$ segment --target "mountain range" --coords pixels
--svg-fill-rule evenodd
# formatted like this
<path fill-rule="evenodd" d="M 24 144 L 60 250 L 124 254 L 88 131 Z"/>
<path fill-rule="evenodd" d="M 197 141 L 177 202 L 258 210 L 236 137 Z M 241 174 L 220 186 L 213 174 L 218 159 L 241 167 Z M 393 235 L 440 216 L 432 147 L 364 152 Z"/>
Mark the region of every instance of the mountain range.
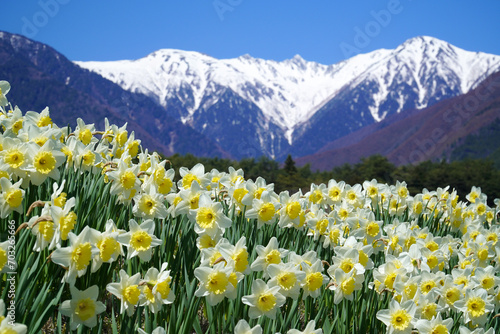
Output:
<path fill-rule="evenodd" d="M 335 162 L 329 161 L 325 153 L 359 143 L 376 132 L 426 111 L 438 106 L 445 101 L 473 91 L 500 69 L 500 56 L 463 50 L 438 39 L 426 36 L 411 38 L 393 50 L 382 49 L 359 55 L 333 65 L 324 65 L 304 60 L 299 55 L 284 61 L 263 60 L 246 55 L 232 59 L 217 59 L 197 52 L 168 49 L 158 50 L 141 59 L 101 62 L 70 61 L 51 47 L 15 34 L 0 31 L 0 79 L 9 81 L 13 87 L 8 99 L 22 108 L 41 110 L 48 105 L 57 124 L 75 124 L 76 116 L 102 127 L 104 116 L 117 124 L 128 122 L 128 130 L 134 130 L 144 146 L 167 155 L 175 153 L 191 153 L 198 156 L 215 156 L 238 159 L 265 155 L 280 161 L 289 154 L 303 163 L 325 157 L 325 163 L 313 163 L 316 168 L 327 168 L 340 161 L 338 154 L 333 154 Z M 465 136 L 479 129 L 461 132 Z M 492 121 L 497 113 L 487 113 Z M 396 131 L 414 131 L 409 129 L 400 128 Z"/>
<path fill-rule="evenodd" d="M 129 91 L 145 94 L 164 107 L 168 115 L 217 141 L 222 148 L 237 158 L 264 155 L 280 160 L 289 153 L 295 157 L 315 153 L 327 144 L 365 126 L 379 122 L 391 115 L 430 106 L 439 101 L 468 92 L 488 76 L 500 69 L 500 56 L 466 51 L 434 38 L 424 36 L 410 39 L 393 50 L 383 49 L 359 55 L 333 65 L 325 65 L 306 61 L 299 56 L 281 62 L 253 58 L 247 55 L 232 59 L 216 59 L 200 53 L 168 49 L 159 50 L 141 59 L 105 62 L 77 62 L 78 65 L 99 74 Z"/>

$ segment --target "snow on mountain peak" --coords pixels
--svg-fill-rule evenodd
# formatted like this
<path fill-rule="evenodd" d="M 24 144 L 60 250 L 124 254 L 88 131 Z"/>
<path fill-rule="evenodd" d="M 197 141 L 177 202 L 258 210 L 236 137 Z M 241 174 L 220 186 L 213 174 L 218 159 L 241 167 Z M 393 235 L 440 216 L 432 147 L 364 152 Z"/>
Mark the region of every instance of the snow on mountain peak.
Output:
<path fill-rule="evenodd" d="M 166 107 L 172 97 L 179 98 L 187 113 L 180 117 L 186 122 L 201 106 L 202 100 L 204 109 L 216 102 L 225 89 L 229 89 L 244 99 L 253 103 L 261 110 L 265 118 L 263 124 L 274 123 L 284 131 L 290 144 L 293 140 L 293 131 L 312 117 L 324 104 L 332 99 L 345 87 L 352 87 L 366 81 L 376 82 L 379 87 L 373 97 L 375 102 L 369 109 L 375 121 L 381 121 L 386 115 L 380 107 L 391 93 L 398 95 L 399 111 L 403 109 L 405 102 L 401 92 L 391 91 L 395 84 L 404 83 L 415 86 L 419 94 L 417 107 L 425 107 L 435 90 L 442 89 L 432 82 L 438 76 L 453 86 L 458 86 L 461 93 L 466 93 L 487 76 L 500 68 L 500 56 L 465 51 L 438 39 L 426 36 L 419 36 L 408 40 L 393 50 L 380 49 L 366 54 L 360 54 L 334 65 L 327 65 L 306 61 L 299 55 L 281 62 L 254 58 L 247 54 L 233 59 L 217 59 L 198 52 L 169 49 L 158 50 L 141 59 L 103 62 L 75 62 L 80 66 L 98 73 L 126 89 L 153 97 L 160 104 Z"/>

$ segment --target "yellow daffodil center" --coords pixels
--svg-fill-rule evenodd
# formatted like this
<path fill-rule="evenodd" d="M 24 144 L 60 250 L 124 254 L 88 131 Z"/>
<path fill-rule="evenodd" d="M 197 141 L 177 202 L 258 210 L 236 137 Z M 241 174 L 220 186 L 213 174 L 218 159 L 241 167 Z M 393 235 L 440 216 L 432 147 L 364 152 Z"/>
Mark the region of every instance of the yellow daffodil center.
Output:
<path fill-rule="evenodd" d="M 433 303 L 428 303 L 430 304 L 425 305 L 422 310 L 422 314 L 425 319 L 430 320 L 436 315 L 437 304 Z"/>
<path fill-rule="evenodd" d="M 90 263 L 92 254 L 91 251 L 92 248 L 90 242 L 80 244 L 74 248 L 71 255 L 71 259 L 72 261 L 75 265 L 77 270 L 81 270 L 85 269 L 88 265 Z"/>
<path fill-rule="evenodd" d="M 495 280 L 494 282 L 494 277 L 489 275 L 484 277 L 483 277 L 480 282 L 483 288 L 487 290 L 493 288 L 494 286 Z"/>
<path fill-rule="evenodd" d="M 128 138 L 128 133 L 126 130 L 118 133 L 116 137 L 116 140 L 119 146 L 123 146 L 126 142 Z"/>
<path fill-rule="evenodd" d="M 345 273 L 348 273 L 353 269 L 354 265 L 353 260 L 349 258 L 345 258 L 344 260 L 343 258 L 339 266 Z"/>
<path fill-rule="evenodd" d="M 12 168 L 19 168 L 24 162 L 24 155 L 20 150 L 13 148 L 5 152 L 4 157 L 4 162 L 8 164 Z"/>
<path fill-rule="evenodd" d="M 51 120 L 50 116 L 41 116 L 37 123 L 38 128 L 39 127 L 42 127 L 50 125 L 54 124 L 53 123 L 52 118 Z"/>
<path fill-rule="evenodd" d="M 140 252 L 145 251 L 149 249 L 152 241 L 152 237 L 145 231 L 137 231 L 132 234 L 130 244 L 134 249 Z"/>
<path fill-rule="evenodd" d="M 485 304 L 484 300 L 480 297 L 473 297 L 468 300 L 466 304 L 467 308 L 467 310 L 470 314 L 474 318 L 482 316 L 485 312 Z"/>
<path fill-rule="evenodd" d="M 92 134 L 90 130 L 88 129 L 84 129 L 81 131 L 80 132 L 78 137 L 81 142 L 85 145 L 91 144 L 90 143 L 92 138 Z"/>
<path fill-rule="evenodd" d="M 125 301 L 133 305 L 137 304 L 139 300 L 140 292 L 140 291 L 137 285 L 131 285 L 126 287 L 125 287 L 122 292 L 123 297 Z"/>
<path fill-rule="evenodd" d="M 12 188 L 5 192 L 4 194 L 4 198 L 7 204 L 12 208 L 16 208 L 21 205 L 23 199 L 23 195 L 21 190 L 19 189 Z"/>
<path fill-rule="evenodd" d="M 135 174 L 131 171 L 128 170 L 128 171 L 123 172 L 120 176 L 120 184 L 121 184 L 123 188 L 127 190 L 132 188 L 135 184 L 136 178 Z"/>
<path fill-rule="evenodd" d="M 391 325 L 397 330 L 402 331 L 409 327 L 411 321 L 411 317 L 409 313 L 405 310 L 401 309 L 392 314 L 391 321 Z"/>
<path fill-rule="evenodd" d="M 182 182 L 183 186 L 185 189 L 190 188 L 193 181 L 197 181 L 199 185 L 201 183 L 199 179 L 196 175 L 189 173 L 183 177 Z"/>
<path fill-rule="evenodd" d="M 86 166 L 93 166 L 93 165 L 95 161 L 95 154 L 89 150 L 90 151 L 86 151 L 82 156 L 83 164 Z M 68 158 L 69 160 L 69 155 Z"/>
<path fill-rule="evenodd" d="M 20 119 L 18 120 L 12 125 L 12 129 L 15 134 L 18 134 L 19 130 L 23 127 L 23 121 L 24 120 Z"/>
<path fill-rule="evenodd" d="M 293 219 L 297 218 L 301 210 L 301 207 L 299 202 L 295 201 L 293 201 L 286 206 L 286 212 L 288 216 L 292 219 Z"/>
<path fill-rule="evenodd" d="M 68 234 L 74 227 L 76 223 L 77 215 L 72 211 L 70 212 L 69 212 L 67 216 L 63 217 L 60 222 L 61 238 L 63 240 L 67 240 L 68 236 Z"/>
<path fill-rule="evenodd" d="M 285 290 L 289 290 L 295 286 L 297 280 L 295 274 L 291 272 L 283 272 L 277 275 L 277 281 L 280 287 Z"/>
<path fill-rule="evenodd" d="M 39 232 L 43 237 L 43 239 L 46 241 L 51 241 L 54 234 L 54 223 L 51 221 L 40 221 L 38 224 L 38 228 Z"/>
<path fill-rule="evenodd" d="M 203 234 L 199 239 L 199 247 L 200 249 L 204 249 L 208 248 L 215 247 L 216 243 L 208 234 Z"/>
<path fill-rule="evenodd" d="M 353 293 L 355 286 L 355 280 L 351 277 L 348 278 L 341 283 L 340 287 L 344 295 L 349 295 Z"/>
<path fill-rule="evenodd" d="M 55 167 L 56 165 L 56 161 L 52 153 L 48 151 L 41 151 L 36 154 L 33 161 L 35 169 L 40 173 L 43 174 L 47 174 L 51 172 Z"/>
<path fill-rule="evenodd" d="M 8 259 L 6 251 L 2 248 L 0 248 L 0 272 L 6 264 Z"/>
<path fill-rule="evenodd" d="M 337 187 L 332 187 L 329 191 L 329 193 L 328 194 L 331 199 L 331 200 L 336 202 L 340 200 L 341 192 L 341 190 Z"/>
<path fill-rule="evenodd" d="M 210 274 L 209 273 L 208 279 L 206 285 L 207 290 L 216 295 L 223 294 L 226 290 L 226 288 L 229 282 L 227 275 L 223 272 L 219 271 L 217 271 Z"/>
<path fill-rule="evenodd" d="M 316 272 L 308 274 L 307 273 L 306 280 L 306 284 L 308 288 L 310 291 L 314 291 L 320 288 L 323 284 L 323 277 L 321 273 L 322 272 Z"/>
<path fill-rule="evenodd" d="M 273 250 L 272 250 L 266 255 L 265 260 L 267 264 L 267 265 L 272 264 L 279 264 L 281 261 L 281 255 L 279 251 L 275 249 Z"/>
<path fill-rule="evenodd" d="M 241 205 L 242 204 L 242 200 L 244 197 L 248 192 L 248 190 L 244 188 L 239 188 L 234 190 L 233 196 L 236 202 Z"/>
<path fill-rule="evenodd" d="M 190 207 L 193 211 L 194 210 L 198 209 L 199 205 L 199 194 L 196 195 L 189 199 Z"/>
<path fill-rule="evenodd" d="M 10 328 L 7 327 L 3 329 L 0 332 L 0 334 L 17 334 L 18 332 Z M 0 318 L 2 318 L 1 316 Z"/>
<path fill-rule="evenodd" d="M 428 293 L 435 287 L 436 287 L 436 282 L 432 280 L 428 280 L 423 282 L 422 282 L 420 287 L 422 291 L 423 294 L 427 294 Z"/>
<path fill-rule="evenodd" d="M 328 226 L 329 222 L 327 219 L 321 219 L 323 220 L 319 220 L 316 224 L 316 229 L 318 232 L 318 233 L 322 235 L 325 234 L 326 230 Z"/>
<path fill-rule="evenodd" d="M 259 215 L 259 219 L 263 221 L 269 221 L 274 217 L 275 213 L 275 208 L 273 204 L 271 203 L 264 203 L 260 208 L 258 213 Z"/>
<path fill-rule="evenodd" d="M 257 301 L 257 308 L 263 312 L 267 312 L 271 310 L 275 307 L 277 298 L 271 293 L 261 293 Z"/>
<path fill-rule="evenodd" d="M 158 192 L 162 194 L 167 194 L 171 191 L 173 184 L 172 180 L 169 178 L 165 178 L 160 182 L 158 184 Z"/>
<path fill-rule="evenodd" d="M 63 192 L 58 196 L 58 197 L 54 199 L 54 205 L 58 207 L 63 208 L 66 202 L 67 198 L 67 194 Z"/>
<path fill-rule="evenodd" d="M 233 255 L 232 258 L 235 262 L 235 270 L 239 272 L 242 272 L 246 270 L 248 266 L 248 253 L 246 249 L 242 248 Z"/>
<path fill-rule="evenodd" d="M 434 255 L 429 255 L 431 256 L 427 257 L 427 264 L 431 270 L 432 269 L 435 268 L 438 264 L 438 258 Z"/>
<path fill-rule="evenodd" d="M 129 155 L 132 157 L 134 157 L 138 154 L 139 150 L 139 143 L 137 140 L 133 140 L 127 147 L 127 151 L 128 149 Z"/>
<path fill-rule="evenodd" d="M 87 299 L 80 300 L 77 305 L 75 309 L 75 313 L 82 321 L 86 321 L 87 320 L 95 315 L 95 304 L 93 300 L 89 298 L 85 298 Z"/>
<path fill-rule="evenodd" d="M 397 274 L 395 273 L 391 273 L 387 275 L 384 281 L 385 286 L 389 289 L 393 289 L 393 287 L 395 280 L 397 276 Z"/>
<path fill-rule="evenodd" d="M 159 283 L 157 283 L 156 287 L 156 291 L 160 293 L 162 299 L 167 299 L 170 292 L 170 286 L 169 286 L 171 279 L 169 276 L 167 279 Z"/>
<path fill-rule="evenodd" d="M 100 252 L 100 256 L 103 262 L 106 262 L 110 260 L 113 254 L 119 250 L 119 243 L 113 238 L 108 236 L 102 239 L 97 243 L 97 247 L 99 248 Z"/>
<path fill-rule="evenodd" d="M 143 212 L 150 216 L 154 215 L 156 208 L 156 203 L 155 199 L 151 196 L 147 194 L 145 194 L 140 198 L 139 203 L 139 210 Z"/>
<path fill-rule="evenodd" d="M 414 295 L 415 296 L 417 289 L 417 284 L 407 284 L 409 285 L 405 286 L 404 291 L 405 296 L 409 299 L 413 299 Z"/>
<path fill-rule="evenodd" d="M 425 245 L 425 247 L 429 249 L 430 251 L 434 251 L 438 250 L 439 247 L 438 244 L 434 241 L 433 240 L 428 242 Z"/>
<path fill-rule="evenodd" d="M 206 229 L 211 229 L 215 227 L 216 225 L 216 214 L 212 208 L 210 207 L 203 207 L 198 209 L 197 215 L 196 217 L 196 221 L 201 228 Z"/>
<path fill-rule="evenodd" d="M 44 136 L 39 136 L 41 137 L 37 137 L 33 139 L 33 143 L 34 142 L 39 146 L 41 147 L 42 146 L 48 141 L 48 138 Z"/>
<path fill-rule="evenodd" d="M 445 295 L 446 302 L 450 305 L 453 305 L 454 302 L 460 299 L 461 295 L 460 291 L 456 288 L 450 288 L 446 290 Z"/>
<path fill-rule="evenodd" d="M 434 326 L 431 331 L 430 334 L 448 334 L 449 332 L 446 326 L 442 324 L 437 324 L 439 325 Z"/>
<path fill-rule="evenodd" d="M 366 233 L 371 237 L 375 237 L 378 235 L 380 228 L 378 224 L 372 221 L 373 222 L 368 223 L 366 227 Z"/>
<path fill-rule="evenodd" d="M 309 197 L 309 201 L 315 204 L 316 204 L 320 203 L 323 199 L 323 194 L 321 190 L 317 189 L 313 191 Z"/>

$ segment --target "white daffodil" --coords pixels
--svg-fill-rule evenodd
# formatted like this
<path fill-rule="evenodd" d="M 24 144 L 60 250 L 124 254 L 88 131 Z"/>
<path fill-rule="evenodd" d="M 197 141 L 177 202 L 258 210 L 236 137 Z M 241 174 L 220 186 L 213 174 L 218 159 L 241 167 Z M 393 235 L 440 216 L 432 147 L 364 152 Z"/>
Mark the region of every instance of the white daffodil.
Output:
<path fill-rule="evenodd" d="M 158 326 L 150 333 L 153 334 L 166 334 L 166 332 L 164 328 L 160 326 Z M 138 333 L 141 334 L 149 334 L 144 330 L 140 328 L 138 328 Z"/>
<path fill-rule="evenodd" d="M 357 273 L 355 269 L 346 273 L 341 268 L 337 268 L 333 274 L 334 280 L 333 285 L 329 288 L 335 291 L 334 300 L 335 305 L 339 303 L 344 299 L 352 301 L 354 291 L 360 290 L 364 281 L 364 274 Z"/>
<path fill-rule="evenodd" d="M 221 202 L 213 202 L 209 196 L 205 193 L 202 193 L 199 198 L 198 208 L 189 210 L 189 219 L 195 223 L 194 229 L 197 234 L 207 234 L 211 236 L 215 236 L 219 229 L 223 231 L 232 225 L 232 220 L 225 216 Z"/>
<path fill-rule="evenodd" d="M 242 319 L 240 320 L 239 320 L 234 329 L 234 334 L 262 334 L 263 331 L 261 326 L 257 325 L 252 328 L 250 326 L 246 320 Z"/>
<path fill-rule="evenodd" d="M 113 220 L 111 219 L 106 222 L 105 228 L 105 232 L 94 231 L 95 236 L 94 236 L 99 253 L 93 258 L 91 270 L 93 274 L 101 267 L 102 263 L 111 263 L 117 260 L 119 256 L 124 254 L 122 246 L 117 240 L 119 235 L 126 232 L 122 230 L 118 230 Z"/>
<path fill-rule="evenodd" d="M 85 274 L 90 263 L 93 257 L 97 255 L 99 251 L 95 245 L 95 241 L 93 238 L 93 234 L 88 226 L 85 227 L 78 236 L 71 232 L 68 235 L 70 242 L 70 246 L 56 249 L 51 256 L 51 260 L 55 263 L 67 268 L 65 275 L 63 277 L 62 281 L 70 284 L 74 284 L 77 276 L 80 277 Z"/>
<path fill-rule="evenodd" d="M 149 268 L 140 286 L 142 287 L 142 294 L 139 302 L 141 306 L 147 305 L 153 313 L 157 313 L 164 304 L 170 304 L 174 302 L 175 296 L 174 292 L 171 290 L 170 285 L 172 279 L 169 270 L 166 270 L 169 263 L 163 263 L 160 270 L 153 268 Z"/>
<path fill-rule="evenodd" d="M 280 263 L 278 264 L 270 264 L 267 269 L 267 271 L 271 279 L 267 282 L 270 287 L 277 286 L 281 287 L 279 291 L 283 296 L 292 298 L 293 300 L 297 299 L 300 293 L 300 284 L 306 277 L 306 272 L 300 271 L 299 267 L 292 263 Z"/>
<path fill-rule="evenodd" d="M 197 163 L 191 170 L 185 167 L 180 167 L 179 171 L 181 178 L 178 182 L 178 189 L 190 189 L 192 184 L 195 180 L 202 188 L 206 188 L 206 185 L 211 181 L 207 177 L 205 171 L 205 167 L 201 163 Z"/>
<path fill-rule="evenodd" d="M 286 299 L 280 292 L 279 294 L 280 286 L 269 287 L 262 279 L 255 279 L 252 284 L 252 294 L 241 297 L 242 302 L 250 307 L 248 312 L 250 319 L 258 318 L 263 315 L 275 320 L 277 310 L 285 303 Z"/>
<path fill-rule="evenodd" d="M 12 185 L 11 181 L 4 177 L 0 177 L 0 187 L 1 191 L 0 196 L 0 218 L 6 218 L 14 211 L 21 213 L 23 212 L 22 203 L 24 198 L 25 192 L 24 190 L 20 188 L 23 181 L 22 179 Z"/>
<path fill-rule="evenodd" d="M 0 323 L 0 333 L 13 334 L 23 334 L 27 333 L 27 327 L 26 325 L 17 323 L 11 324 L 8 318 L 4 318 Z"/>
<path fill-rule="evenodd" d="M 321 287 L 329 281 L 328 277 L 322 273 L 323 271 L 323 266 L 321 261 L 322 260 L 318 259 L 310 264 L 306 262 L 302 262 L 301 266 L 303 271 L 306 275 L 304 279 L 300 283 L 303 290 L 303 298 L 310 296 L 316 298 L 320 295 L 321 291 Z"/>
<path fill-rule="evenodd" d="M 152 219 L 156 218 L 161 219 L 165 219 L 168 214 L 166 208 L 164 204 L 164 196 L 156 192 L 156 187 L 149 187 L 148 191 L 142 191 L 136 194 L 132 201 L 134 201 L 133 212 L 135 216 L 142 217 L 148 219 Z"/>
<path fill-rule="evenodd" d="M 249 255 L 247 250 L 246 243 L 246 239 L 243 235 L 238 242 L 233 246 L 228 242 L 224 242 L 220 243 L 219 247 L 219 251 L 226 261 L 234 261 L 234 266 L 235 270 L 244 274 L 250 273 L 250 270 L 248 260 Z"/>
<path fill-rule="evenodd" d="M 195 291 L 195 295 L 199 297 L 206 297 L 207 303 L 212 306 L 216 305 L 224 299 L 224 297 L 228 297 L 232 295 L 235 288 L 231 281 L 231 275 L 233 271 L 230 266 L 225 266 L 224 262 L 220 262 L 211 267 L 199 267 L 194 270 L 194 275 L 200 282 L 199 288 Z"/>
<path fill-rule="evenodd" d="M 117 241 L 128 248 L 127 259 L 137 256 L 143 261 L 150 261 L 152 254 L 152 248 L 160 245 L 162 241 L 154 235 L 155 225 L 153 220 L 149 219 L 138 225 L 136 221 L 130 218 L 129 223 L 129 232 L 121 234 L 117 237 Z"/>
<path fill-rule="evenodd" d="M 97 285 L 93 285 L 85 290 L 81 291 L 71 285 L 70 288 L 72 300 L 67 300 L 62 303 L 59 309 L 62 315 L 70 317 L 71 330 L 75 330 L 82 324 L 87 327 L 92 328 L 97 325 L 97 315 L 105 311 L 106 307 L 103 303 L 97 300 L 98 295 L 99 293 Z"/>
<path fill-rule="evenodd" d="M 401 304 L 393 299 L 389 305 L 389 309 L 385 309 L 378 311 L 376 315 L 377 319 L 383 322 L 387 327 L 387 333 L 390 334 L 394 333 L 403 334 L 403 333 L 407 334 L 411 333 L 413 328 L 415 324 L 416 319 L 414 318 L 416 310 L 416 306 L 413 300 L 409 300 Z"/>
<path fill-rule="evenodd" d="M 266 190 L 260 194 L 260 198 L 254 198 L 252 203 L 252 207 L 245 212 L 245 217 L 249 219 L 257 219 L 257 228 L 261 227 L 265 224 L 270 225 L 275 221 L 280 205 L 276 198 L 271 195 L 271 193 Z"/>
<path fill-rule="evenodd" d="M 484 326 L 488 320 L 488 316 L 494 309 L 493 300 L 493 296 L 488 295 L 487 291 L 482 288 L 478 288 L 473 290 L 468 287 L 465 291 L 465 297 L 455 302 L 454 305 L 459 311 L 463 312 L 464 318 L 464 323 L 466 324 L 470 322 L 474 325 Z"/>
<path fill-rule="evenodd" d="M 9 92 L 11 87 L 9 83 L 9 82 L 3 80 L 1 81 L 0 82 L 0 106 L 6 106 L 8 105 L 8 101 L 5 95 Z"/>
<path fill-rule="evenodd" d="M 430 320 L 424 319 L 419 319 L 416 323 L 415 327 L 418 328 L 419 333 L 424 334 L 449 334 L 453 325 L 453 320 L 454 319 L 450 318 L 443 320 L 439 312 L 437 315 Z"/>
<path fill-rule="evenodd" d="M 135 308 L 138 304 L 141 297 L 141 291 L 139 287 L 140 279 L 140 272 L 130 277 L 123 269 L 119 271 L 120 278 L 120 282 L 116 283 L 107 283 L 106 290 L 122 301 L 121 302 L 120 314 L 127 312 L 128 317 L 134 315 Z"/>
<path fill-rule="evenodd" d="M 28 169 L 30 181 L 32 184 L 37 186 L 44 182 L 47 177 L 55 180 L 59 180 L 59 167 L 66 161 L 66 155 L 57 148 L 56 143 L 53 139 L 49 139 L 40 147 L 34 143 L 29 143 L 28 148 L 29 153 L 32 158 L 32 163 Z"/>
<path fill-rule="evenodd" d="M 251 271 L 264 271 L 264 278 L 269 276 L 267 272 L 267 269 L 270 264 L 278 264 L 282 262 L 283 257 L 287 256 L 288 252 L 287 250 L 277 247 L 279 246 L 276 237 L 272 237 L 269 242 L 267 246 L 258 245 L 254 246 L 258 256 L 251 265 Z"/>
<path fill-rule="evenodd" d="M 296 329 L 292 329 L 287 332 L 287 334 L 322 334 L 323 332 L 322 328 L 316 329 L 315 328 L 316 325 L 315 320 L 310 320 L 312 321 L 309 321 L 306 327 L 303 331 L 300 331 Z"/>

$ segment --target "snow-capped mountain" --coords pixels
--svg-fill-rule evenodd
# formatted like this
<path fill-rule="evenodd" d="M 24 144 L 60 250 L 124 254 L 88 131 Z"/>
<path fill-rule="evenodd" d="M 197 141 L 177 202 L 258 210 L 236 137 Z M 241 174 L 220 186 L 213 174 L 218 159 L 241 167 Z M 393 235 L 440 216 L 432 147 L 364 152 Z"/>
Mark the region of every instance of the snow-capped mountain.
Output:
<path fill-rule="evenodd" d="M 480 83 L 484 78 L 500 69 L 500 56 L 466 51 L 432 37 L 415 37 L 392 50 L 383 49 L 359 55 L 333 65 L 325 65 L 306 61 L 299 56 L 281 62 L 253 58 L 247 55 L 232 59 L 216 59 L 200 53 L 168 49 L 159 50 L 141 59 L 105 62 L 75 62 L 80 66 L 96 72 L 127 90 L 150 96 L 171 115 L 218 142 L 221 147 L 238 158 L 265 155 L 278 158 L 290 152 L 295 156 L 313 153 L 329 142 L 369 124 L 383 120 L 389 115 L 412 109 L 422 109 L 446 98 L 466 93 Z"/>

